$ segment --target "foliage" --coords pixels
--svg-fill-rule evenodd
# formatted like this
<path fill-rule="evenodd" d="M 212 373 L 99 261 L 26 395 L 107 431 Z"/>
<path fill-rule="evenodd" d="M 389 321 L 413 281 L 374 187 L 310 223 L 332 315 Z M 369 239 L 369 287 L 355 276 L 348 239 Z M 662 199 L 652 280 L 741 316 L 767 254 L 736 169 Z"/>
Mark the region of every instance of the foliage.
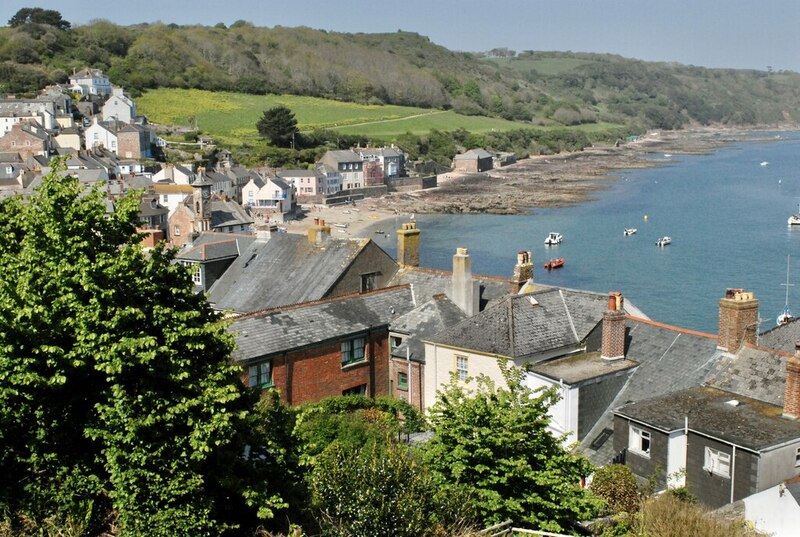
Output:
<path fill-rule="evenodd" d="M 324 534 L 340 536 L 371 535 L 419 536 L 452 535 L 458 526 L 462 526 L 470 519 L 462 490 L 438 486 L 427 468 L 422 465 L 406 447 L 392 443 L 384 445 L 376 443 L 348 448 L 335 441 L 319 457 L 311 477 L 314 507 L 318 512 Z"/>
<path fill-rule="evenodd" d="M 28 24 L 47 24 L 62 30 L 70 29 L 70 23 L 62 18 L 62 14 L 55 10 L 46 10 L 42 8 L 36 7 L 34 8 L 23 8 L 19 10 L 9 19 L 8 24 L 11 27 L 16 27 Z"/>
<path fill-rule="evenodd" d="M 472 490 L 481 519 L 486 523 L 496 523 L 507 519 L 539 529 L 558 531 L 569 527 L 572 521 L 591 517 L 599 511 L 602 501 L 581 488 L 580 480 L 591 472 L 591 465 L 584 458 L 569 453 L 563 446 L 563 439 L 552 436 L 548 430 L 548 408 L 558 400 L 554 390 L 534 392 L 523 384 L 524 372 L 501 363 L 507 387 L 498 387 L 484 377 L 475 378 L 475 390 L 461 384 L 454 378 L 449 385 L 442 389 L 430 413 L 433 436 L 424 449 L 425 459 L 441 483 L 465 485 Z"/>
<path fill-rule="evenodd" d="M 681 537 L 689 535 L 696 537 L 717 537 L 723 535 L 727 537 L 756 537 L 759 533 L 749 529 L 741 521 L 726 520 L 702 508 L 685 502 L 671 495 L 666 494 L 647 500 L 644 504 L 641 515 L 635 519 L 632 535 L 645 535 L 649 537 Z"/>
<path fill-rule="evenodd" d="M 54 513 L 77 516 L 89 501 L 92 525 L 102 524 L 112 502 L 117 516 L 116 524 L 129 535 L 217 535 L 226 528 L 225 510 L 254 498 L 253 510 L 283 505 L 261 482 L 230 490 L 219 480 L 224 474 L 214 464 L 242 454 L 235 436 L 247 419 L 247 405 L 236 367 L 229 362 L 233 339 L 203 297 L 193 294 L 189 273 L 175 262 L 173 252 L 160 246 L 145 254 L 135 229 L 140 204 L 136 192 L 117 201 L 114 212 L 107 213 L 103 193 L 96 188 L 89 193 L 57 163 L 38 189 L 24 204 L 19 196 L 0 202 L 0 266 L 5 276 L 0 284 L 0 473 L 0 511 L 43 519 Z"/>
<path fill-rule="evenodd" d="M 595 469 L 590 487 L 591 492 L 604 499 L 609 510 L 613 513 L 632 513 L 638 510 L 640 505 L 640 496 L 637 481 L 632 471 L 625 465 L 614 464 Z"/>
<path fill-rule="evenodd" d="M 277 106 L 264 111 L 262 117 L 256 122 L 256 128 L 260 135 L 265 138 L 273 145 L 280 147 L 286 147 L 293 145 L 295 133 L 297 132 L 297 121 L 292 111 L 288 108 L 284 106 Z"/>

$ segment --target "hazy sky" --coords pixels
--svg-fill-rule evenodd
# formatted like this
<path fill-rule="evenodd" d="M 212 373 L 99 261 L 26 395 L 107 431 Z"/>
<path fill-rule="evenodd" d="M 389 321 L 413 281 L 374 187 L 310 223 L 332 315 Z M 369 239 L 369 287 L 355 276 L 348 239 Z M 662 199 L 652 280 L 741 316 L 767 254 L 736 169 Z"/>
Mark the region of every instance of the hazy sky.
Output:
<path fill-rule="evenodd" d="M 377 0 L 291 0 L 278 2 L 269 0 L 135 0 L 127 2 L 92 2 L 77 0 L 33 0 L 26 2 L 3 0 L 0 10 L 0 21 L 7 21 L 20 7 L 35 6 L 59 10 L 66 20 L 78 25 L 100 17 L 119 24 L 161 21 L 167 23 L 212 25 L 219 22 L 230 24 L 239 19 L 247 20 L 258 26 L 302 26 L 344 32 L 392 32 L 400 29 L 428 36 L 434 42 L 454 50 L 481 51 L 504 46 L 516 50 L 544 50 L 604 52 L 652 61 L 670 61 L 701 66 L 764 69 L 768 66 L 800 72 L 800 0 L 547 0 L 396 0 L 392 2 Z"/>

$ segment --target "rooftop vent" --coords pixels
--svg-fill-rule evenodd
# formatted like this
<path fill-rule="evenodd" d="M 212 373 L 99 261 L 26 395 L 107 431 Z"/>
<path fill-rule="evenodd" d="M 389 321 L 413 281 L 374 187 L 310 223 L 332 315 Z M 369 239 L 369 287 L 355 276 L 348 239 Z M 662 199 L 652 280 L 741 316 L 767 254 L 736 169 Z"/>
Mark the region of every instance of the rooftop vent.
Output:
<path fill-rule="evenodd" d="M 730 405 L 728 406 L 738 407 L 741 403 L 741 402 L 735 399 L 731 399 L 733 400 L 726 401 L 725 404 Z"/>

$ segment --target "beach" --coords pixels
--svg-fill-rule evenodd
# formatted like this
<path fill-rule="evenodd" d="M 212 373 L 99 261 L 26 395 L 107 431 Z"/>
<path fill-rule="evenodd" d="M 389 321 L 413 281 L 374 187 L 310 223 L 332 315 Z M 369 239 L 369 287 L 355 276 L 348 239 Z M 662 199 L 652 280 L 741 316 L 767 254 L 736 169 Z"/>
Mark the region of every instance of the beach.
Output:
<path fill-rule="evenodd" d="M 385 229 L 378 224 L 399 216 L 406 221 L 414 214 L 438 213 L 455 214 L 523 214 L 542 208 L 562 207 L 590 201 L 599 190 L 610 188 L 618 178 L 614 176 L 615 170 L 650 167 L 668 164 L 672 155 L 708 153 L 727 143 L 742 140 L 746 134 L 750 140 L 776 140 L 775 135 L 760 131 L 736 129 L 704 128 L 702 129 L 648 133 L 635 141 L 612 145 L 597 145 L 575 152 L 530 157 L 513 164 L 486 172 L 469 174 L 453 172 L 440 175 L 439 186 L 432 189 L 391 194 L 378 198 L 368 198 L 347 206 L 304 205 L 303 216 L 286 226 L 289 232 L 304 233 L 317 217 L 332 225 L 332 235 L 342 237 L 369 237 L 376 226 L 387 233 L 394 233 L 391 225 Z M 770 133 L 791 127 L 770 127 Z"/>

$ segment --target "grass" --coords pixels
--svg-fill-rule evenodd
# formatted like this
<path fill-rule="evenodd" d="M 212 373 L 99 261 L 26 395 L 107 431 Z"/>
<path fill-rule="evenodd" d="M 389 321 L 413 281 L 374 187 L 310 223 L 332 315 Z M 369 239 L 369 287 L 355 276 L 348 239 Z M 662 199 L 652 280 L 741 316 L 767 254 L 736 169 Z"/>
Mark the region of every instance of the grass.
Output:
<path fill-rule="evenodd" d="M 533 70 L 543 75 L 550 76 L 560 75 L 570 71 L 575 68 L 592 62 L 593 61 L 576 58 L 555 58 L 530 59 L 524 58 L 520 59 L 516 58 L 492 58 L 491 61 L 504 65 L 520 72 L 528 72 Z"/>

